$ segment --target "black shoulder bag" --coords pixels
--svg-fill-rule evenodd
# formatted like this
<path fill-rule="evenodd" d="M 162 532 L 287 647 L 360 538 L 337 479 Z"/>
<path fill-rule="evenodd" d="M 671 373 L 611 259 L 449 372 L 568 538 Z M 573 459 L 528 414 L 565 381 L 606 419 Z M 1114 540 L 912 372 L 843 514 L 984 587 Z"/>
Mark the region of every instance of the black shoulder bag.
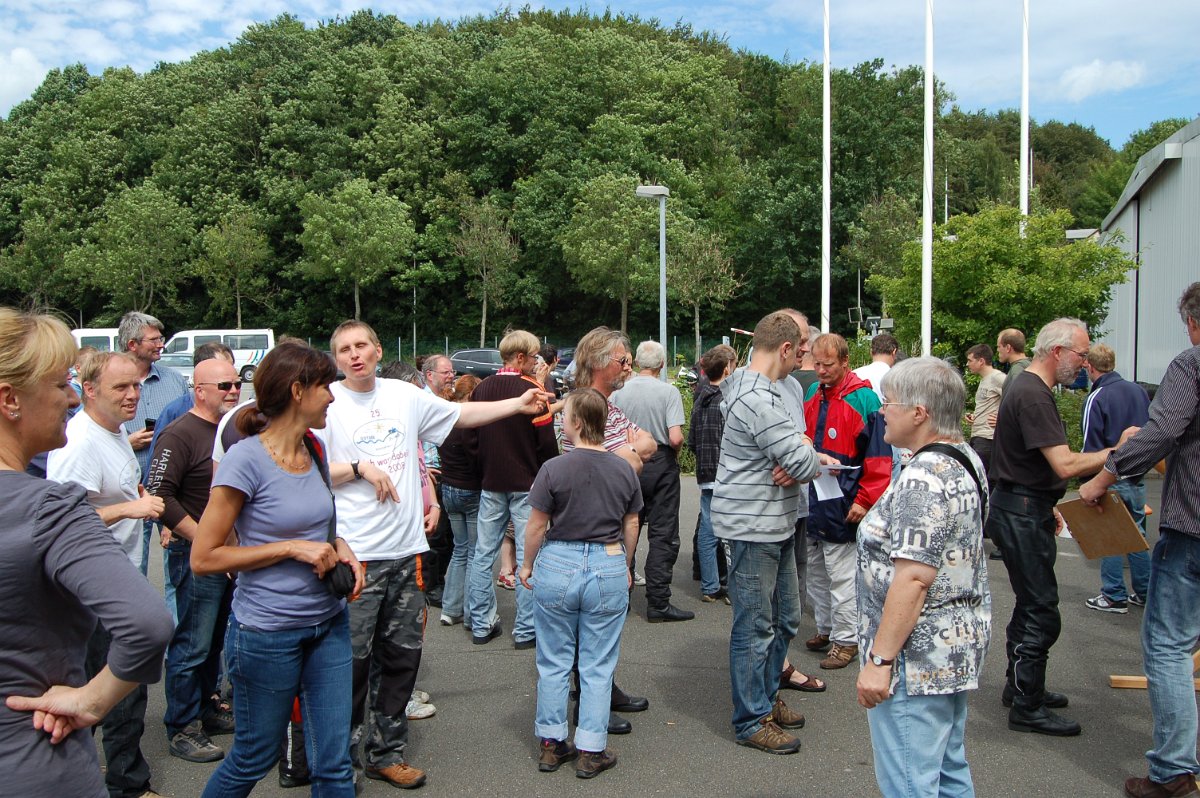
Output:
<path fill-rule="evenodd" d="M 963 467 L 974 482 L 978 490 L 981 502 L 981 525 L 986 522 L 989 504 L 989 496 L 968 457 L 955 447 L 945 443 L 937 442 L 923 447 L 918 453 L 929 451 L 945 455 L 955 460 Z"/>
<path fill-rule="evenodd" d="M 328 543 L 336 549 L 336 501 L 332 493 L 331 480 L 323 454 L 311 433 L 306 433 L 303 440 L 329 493 L 333 507 L 328 528 Z M 338 598 L 345 598 L 353 592 L 356 580 L 353 570 L 349 565 L 339 560 L 334 567 L 326 573 L 323 579 L 332 595 Z"/>

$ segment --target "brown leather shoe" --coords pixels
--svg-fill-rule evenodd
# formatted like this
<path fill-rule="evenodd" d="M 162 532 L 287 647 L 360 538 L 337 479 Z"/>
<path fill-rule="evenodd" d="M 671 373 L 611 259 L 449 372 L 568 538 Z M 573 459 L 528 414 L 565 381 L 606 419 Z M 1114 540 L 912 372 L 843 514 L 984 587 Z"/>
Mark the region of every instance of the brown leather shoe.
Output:
<path fill-rule="evenodd" d="M 400 789 L 415 789 L 425 784 L 426 776 L 424 772 L 405 763 L 398 763 L 377 769 L 367 767 L 364 771 L 368 778 L 385 781 Z"/>
<path fill-rule="evenodd" d="M 762 728 L 748 738 L 735 741 L 740 745 L 755 748 L 769 753 L 784 755 L 798 752 L 801 746 L 800 740 L 782 730 L 775 722 L 770 715 L 762 720 Z"/>
<path fill-rule="evenodd" d="M 572 742 L 544 739 L 540 743 L 538 769 L 542 772 L 556 772 L 562 764 L 575 759 L 578 755 L 578 751 Z"/>
<path fill-rule="evenodd" d="M 820 668 L 828 670 L 844 668 L 852 662 L 858 655 L 858 645 L 845 645 L 834 643 L 830 649 L 826 658 L 819 663 Z"/>
<path fill-rule="evenodd" d="M 782 699 L 777 698 L 774 704 L 770 717 L 779 727 L 786 729 L 796 729 L 803 728 L 805 721 L 804 715 L 789 708 Z"/>
<path fill-rule="evenodd" d="M 805 641 L 805 645 L 808 650 L 813 651 L 822 652 L 830 646 L 830 639 L 828 635 L 819 633 Z"/>
<path fill-rule="evenodd" d="M 580 751 L 576 769 L 576 777 L 583 779 L 590 779 L 602 772 L 615 766 L 617 762 L 617 756 L 613 750 L 607 748 L 601 752 Z"/>
<path fill-rule="evenodd" d="M 1166 783 L 1160 783 L 1152 781 L 1147 777 L 1133 778 L 1127 779 L 1124 785 L 1125 794 L 1131 798 L 1197 798 L 1200 794 L 1194 774 L 1185 773 Z"/>

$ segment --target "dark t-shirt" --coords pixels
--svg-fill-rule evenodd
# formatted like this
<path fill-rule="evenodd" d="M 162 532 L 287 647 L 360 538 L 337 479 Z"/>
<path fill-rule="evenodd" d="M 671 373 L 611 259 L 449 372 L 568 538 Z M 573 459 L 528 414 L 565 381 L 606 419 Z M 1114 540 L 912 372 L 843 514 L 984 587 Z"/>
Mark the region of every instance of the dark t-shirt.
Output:
<path fill-rule="evenodd" d="M 549 540 L 613 543 L 622 540 L 622 523 L 625 515 L 639 512 L 643 505 L 640 484 L 633 470 L 625 460 L 611 452 L 577 448 L 545 463 L 539 472 L 528 495 L 529 506 L 551 515 L 551 527 L 547 534 Z"/>
<path fill-rule="evenodd" d="M 217 425 L 188 411 L 172 423 L 159 435 L 145 483 L 148 491 L 164 500 L 163 524 L 171 530 L 186 516 L 197 522 L 206 508 L 212 482 L 212 454 Z"/>
<path fill-rule="evenodd" d="M 1012 483 L 1045 493 L 1057 501 L 1065 492 L 1067 481 L 1058 477 L 1040 450 L 1044 447 L 1067 444 L 1066 432 L 1051 391 L 1037 374 L 1022 371 L 1003 394 L 998 415 L 989 477 L 999 481 Z"/>

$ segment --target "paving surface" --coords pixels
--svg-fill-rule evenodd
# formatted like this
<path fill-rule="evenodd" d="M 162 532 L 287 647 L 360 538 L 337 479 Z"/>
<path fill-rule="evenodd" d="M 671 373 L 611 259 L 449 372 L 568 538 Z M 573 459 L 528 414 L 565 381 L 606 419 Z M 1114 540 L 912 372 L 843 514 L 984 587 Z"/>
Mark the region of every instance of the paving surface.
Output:
<path fill-rule="evenodd" d="M 691 533 L 700 498 L 693 479 L 684 477 L 681 515 L 684 538 L 675 572 L 674 603 L 698 614 L 693 622 L 647 624 L 643 589 L 635 588 L 616 678 L 625 690 L 649 697 L 650 710 L 627 716 L 635 728 L 631 735 L 609 738 L 620 759 L 616 768 L 591 781 L 576 780 L 571 767 L 549 775 L 537 772 L 532 731 L 536 674 L 533 651 L 515 651 L 508 634 L 486 646 L 473 646 L 461 627 L 441 627 L 431 612 L 419 686 L 432 694 L 438 715 L 412 724 L 409 761 L 428 772 L 429 782 L 418 794 L 433 796 L 491 796 L 653 795 L 727 798 L 731 796 L 877 796 L 865 711 L 855 701 L 856 666 L 827 673 L 816 668 L 819 657 L 805 650 L 802 641 L 815 632 L 811 615 L 806 615 L 791 653 L 798 669 L 824 677 L 830 685 L 826 694 L 783 693 L 788 703 L 808 716 L 798 755 L 775 756 L 734 745 L 729 720 L 728 640 L 730 609 L 722 604 L 701 604 L 698 583 L 691 580 Z M 971 696 L 967 737 L 968 756 L 979 796 L 1118 796 L 1125 776 L 1145 774 L 1143 754 L 1150 744 L 1151 721 L 1146 691 L 1109 689 L 1108 674 L 1141 674 L 1140 607 L 1124 616 L 1086 609 L 1084 599 L 1099 593 L 1099 563 L 1084 559 L 1073 540 L 1060 540 L 1058 565 L 1064 633 L 1050 654 L 1049 687 L 1070 694 L 1069 714 L 1083 725 L 1081 737 L 1060 739 L 1009 731 L 999 700 L 1004 671 L 1004 628 L 1011 614 L 1012 596 L 1002 563 L 990 562 L 995 628 L 981 689 Z M 143 749 L 151 763 L 156 790 L 179 798 L 198 795 L 215 765 L 191 764 L 168 756 L 161 719 L 164 707 L 162 686 L 152 686 Z M 256 796 L 307 796 L 307 789 L 281 790 L 271 775 L 253 792 Z M 511 630 L 513 592 L 498 590 L 505 630 Z M 393 795 L 391 786 L 368 781 L 364 796 Z M 1149 479 L 1149 504 L 1158 509 L 1162 480 Z M 1151 546 L 1157 537 L 1157 514 L 1149 518 Z M 161 560 L 151 577 L 161 586 Z"/>

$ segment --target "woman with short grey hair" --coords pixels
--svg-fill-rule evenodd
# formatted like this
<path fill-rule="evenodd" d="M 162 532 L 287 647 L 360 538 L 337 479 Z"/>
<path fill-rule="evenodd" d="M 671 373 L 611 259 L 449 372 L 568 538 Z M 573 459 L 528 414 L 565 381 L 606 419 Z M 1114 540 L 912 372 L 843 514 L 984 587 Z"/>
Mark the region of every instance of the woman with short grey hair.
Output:
<path fill-rule="evenodd" d="M 963 441 L 959 421 L 965 405 L 965 387 L 957 370 L 937 358 L 925 357 L 898 362 L 882 379 L 885 441 L 914 452 L 911 460 L 861 522 L 858 535 L 859 647 L 862 665 L 857 685 L 859 703 L 867 708 L 878 784 L 884 796 L 974 796 L 974 791 L 964 745 L 968 691 L 976 689 L 991 633 L 991 603 L 982 538 L 986 504 L 984 468 L 977 455 Z"/>

